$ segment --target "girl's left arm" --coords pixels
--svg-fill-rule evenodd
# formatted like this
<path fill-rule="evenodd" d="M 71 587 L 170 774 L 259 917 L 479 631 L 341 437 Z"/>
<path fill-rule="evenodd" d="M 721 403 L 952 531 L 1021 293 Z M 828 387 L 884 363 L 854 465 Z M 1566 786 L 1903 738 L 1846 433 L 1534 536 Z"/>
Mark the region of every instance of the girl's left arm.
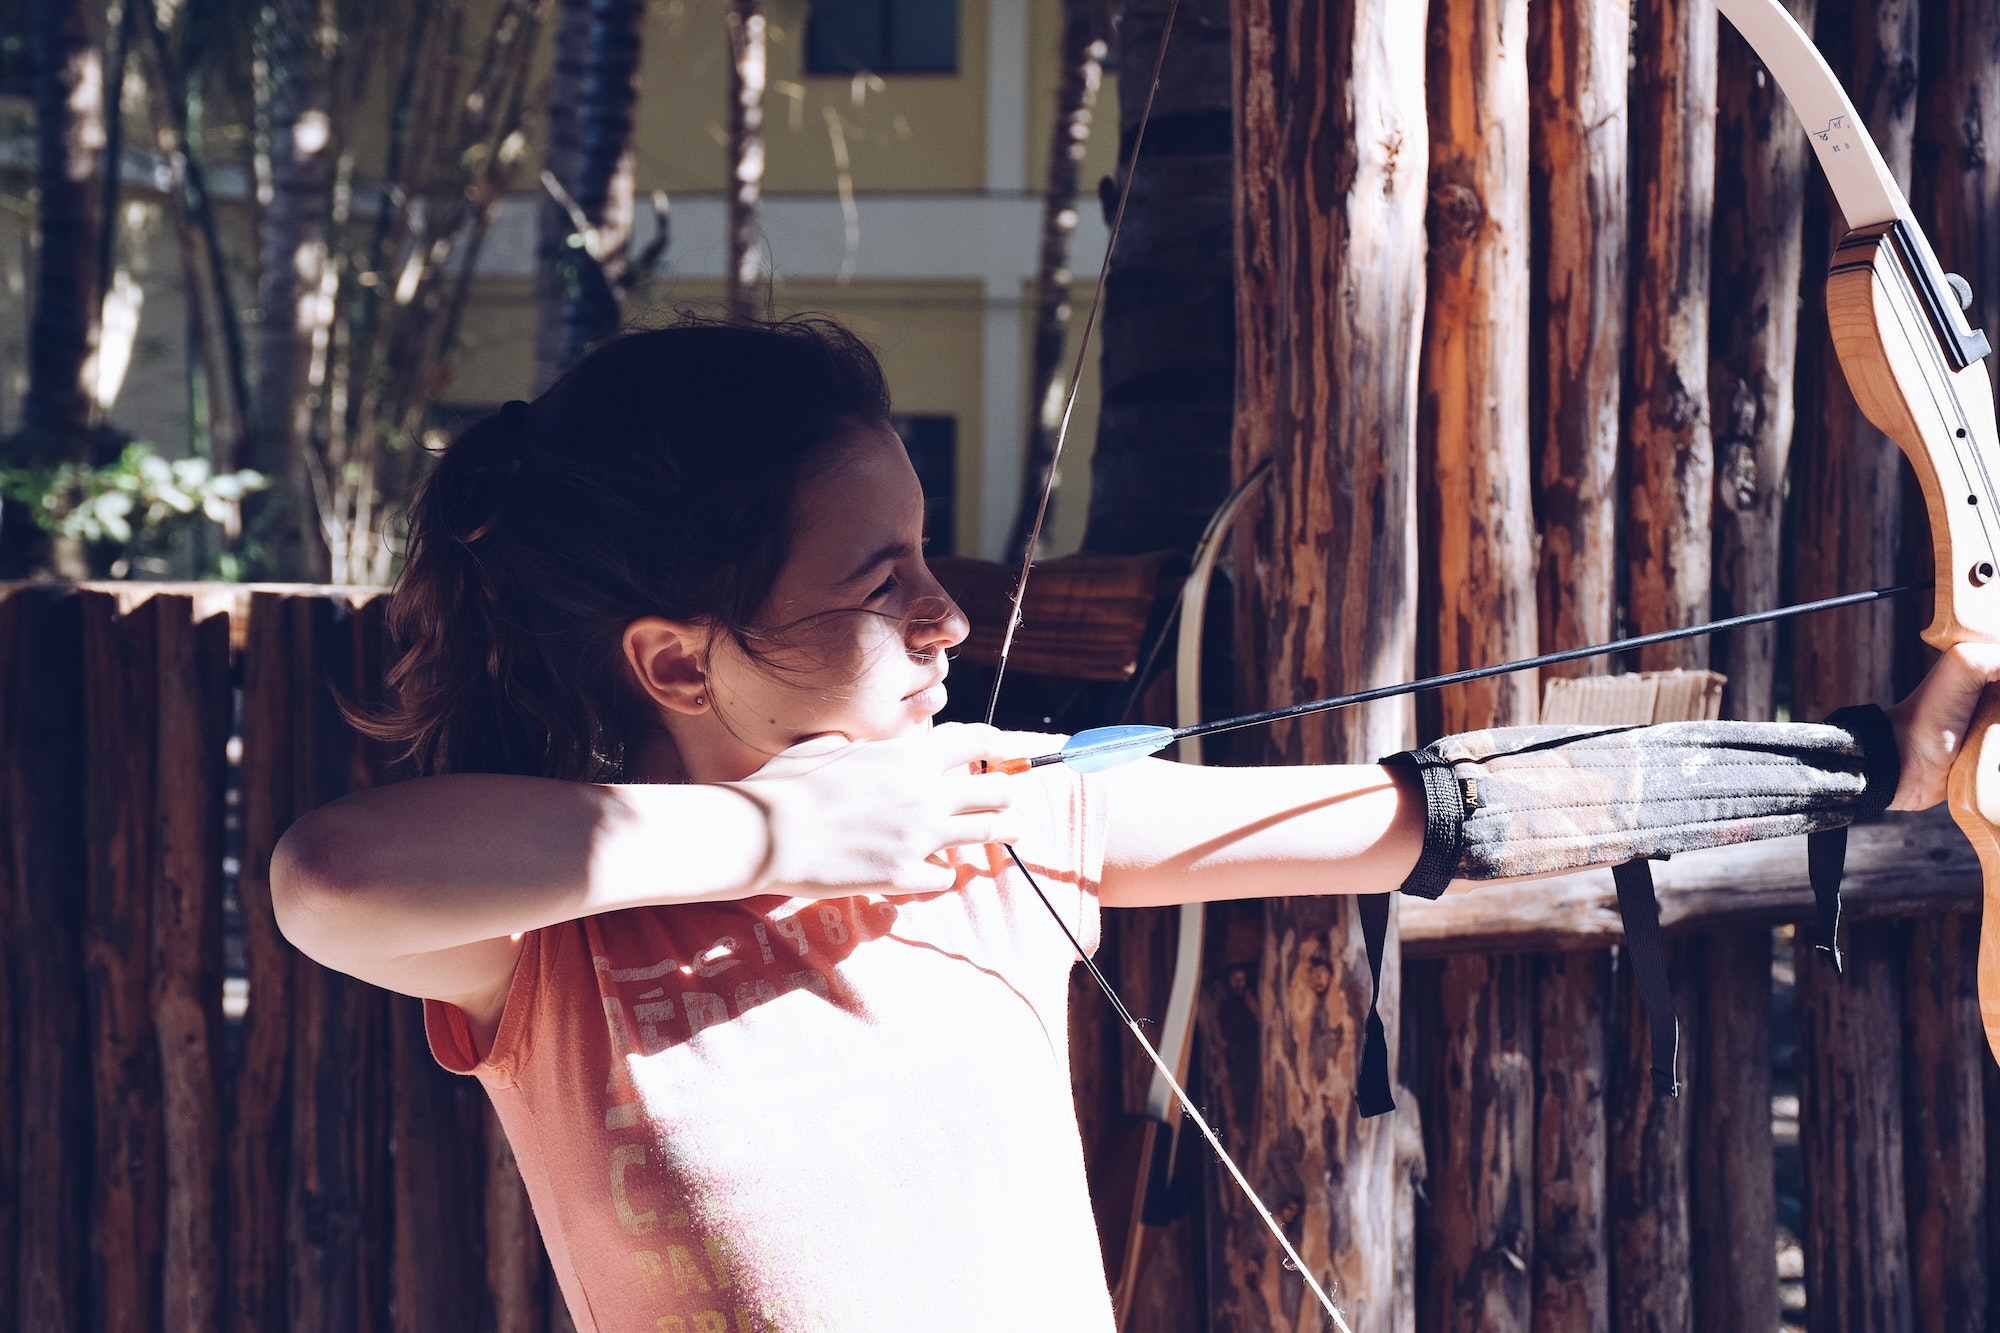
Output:
<path fill-rule="evenodd" d="M 1422 853 L 1426 819 L 1424 791 L 1413 770 L 1372 765 L 1254 768 L 1205 768 L 1147 759 L 1106 773 L 1101 779 L 1113 804 L 1100 898 L 1108 906 L 1153 906 L 1258 896 L 1388 892 L 1402 887 Z M 1893 728 L 1900 769 L 1890 809 L 1924 809 L 1944 798 L 1947 778 L 1985 687 L 2000 680 L 2000 644 L 1962 644 L 1944 653 L 1911 696 L 1886 711 Z"/>
<path fill-rule="evenodd" d="M 1112 804 L 1100 900 L 1107 906 L 1159 906 L 1183 902 L 1302 894 L 1387 892 L 1398 888 L 1414 867 L 1422 847 L 1426 809 L 1415 777 L 1376 765 L 1212 769 L 1147 758 L 1106 773 L 1100 779 Z"/>

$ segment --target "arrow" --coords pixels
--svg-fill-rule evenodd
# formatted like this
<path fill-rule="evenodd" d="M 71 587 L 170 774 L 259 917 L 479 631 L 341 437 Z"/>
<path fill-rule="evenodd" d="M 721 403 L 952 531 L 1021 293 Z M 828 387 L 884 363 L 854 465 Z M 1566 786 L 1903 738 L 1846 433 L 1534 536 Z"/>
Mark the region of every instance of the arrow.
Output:
<path fill-rule="evenodd" d="M 1060 762 L 1080 772 L 1098 772 L 1150 755 L 1175 742 L 1328 711 L 1515 672 L 1595 657 L 1819 612 L 1870 603 L 1933 588 L 1933 581 L 1922 581 L 1837 596 L 1525 659 L 1477 668 L 1177 728 L 1139 724 L 1098 727 L 1077 733 L 1058 752 L 986 763 L 981 771 L 1015 773 Z"/>

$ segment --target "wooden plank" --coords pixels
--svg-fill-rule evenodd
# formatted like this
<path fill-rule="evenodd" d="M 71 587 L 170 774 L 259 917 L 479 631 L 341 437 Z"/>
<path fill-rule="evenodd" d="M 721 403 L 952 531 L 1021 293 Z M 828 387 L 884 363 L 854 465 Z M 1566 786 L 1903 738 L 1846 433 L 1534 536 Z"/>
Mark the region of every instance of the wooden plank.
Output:
<path fill-rule="evenodd" d="M 1604 947 L 1622 942 L 1611 875 L 1607 868 L 1535 880 L 1475 886 L 1431 903 L 1405 902 L 1402 913 L 1404 952 L 1409 957 L 1439 957 L 1459 953 Z M 1982 886 L 1974 854 L 1942 808 L 1915 814 L 1894 814 L 1851 830 L 1846 879 L 1843 883 L 1844 915 L 1852 921 L 1977 909 Z M 1654 865 L 1663 928 L 1671 934 L 1689 934 L 1730 925 L 1768 925 L 1811 920 L 1813 913 L 1803 836 L 1687 853 Z"/>
<path fill-rule="evenodd" d="M 1009 672 L 1055 675 L 1077 680 L 1124 681 L 1134 675 L 1160 586 L 1159 574 L 1169 552 L 1135 556 L 1075 555 L 1039 563 L 1030 579 L 1020 627 L 1011 650 Z M 989 668 L 996 666 L 1012 603 L 1019 567 L 966 558 L 934 557 L 930 562 L 933 573 L 967 614 L 972 632 L 954 654 L 971 664 Z"/>
<path fill-rule="evenodd" d="M 5 1257 L 13 1273 L 13 1327 L 53 1333 L 81 1333 L 87 1327 L 85 1290 L 92 1188 L 92 1097 L 90 1047 L 84 1006 L 83 932 L 89 870 L 85 831 L 83 677 L 80 598 L 63 588 L 19 588 L 0 601 L 0 638 L 8 655 L 5 689 L 7 837 L 5 849 L 10 902 L 9 963 L 15 987 L 10 1007 L 16 1033 L 18 1105 L 15 1246 Z"/>
<path fill-rule="evenodd" d="M 1913 1325 L 1921 1333 L 1971 1333 L 1986 1328 L 1991 1277 L 1986 1267 L 1985 1232 L 1992 1219 L 1987 1189 L 1985 1068 L 1992 1064 L 1978 1007 L 1977 974 L 1979 918 L 1968 913 L 1917 917 L 1909 923 L 1909 945 L 1903 967 L 1905 1189 L 1907 1201 Z"/>
<path fill-rule="evenodd" d="M 1814 1326 L 1863 1333 L 1903 1333 L 1913 1327 L 1912 1278 L 1906 1211 L 1905 1141 L 1903 1123 L 1904 1042 L 1900 1012 L 1905 1001 L 1901 963 L 1908 942 L 1900 923 L 1874 922 L 1847 931 L 1844 972 L 1837 974 L 1815 954 L 1806 931 L 1795 938 L 1805 1233 L 1803 1237 L 1807 1303 Z"/>
<path fill-rule="evenodd" d="M 238 893 L 247 967 L 248 1007 L 239 1025 L 229 1128 L 230 1236 L 227 1326 L 236 1333 L 289 1328 L 286 1204 L 291 1182 L 291 1101 L 290 1078 L 293 951 L 278 933 L 271 906 L 269 871 L 271 851 L 295 812 L 291 770 L 294 745 L 293 653 L 286 593 L 259 590 L 250 597 L 243 627 L 240 780 L 242 841 Z"/>
<path fill-rule="evenodd" d="M 222 843 L 227 742 L 230 730 L 229 623 L 225 613 L 197 621 L 192 598 L 162 595 L 152 599 L 158 610 L 157 877 L 153 888 L 151 1001 L 159 1052 L 164 1123 L 164 1233 L 161 1327 L 171 1333 L 210 1333 L 221 1325 L 224 1274 L 221 995 L 223 975 L 222 904 Z"/>
<path fill-rule="evenodd" d="M 117 597 L 87 591 L 82 594 L 87 825 L 91 852 L 85 925 L 85 961 L 92 1050 L 95 1145 L 91 1212 L 92 1300 L 108 1328 L 152 1328 L 159 1314 L 163 1209 L 161 1174 L 164 1148 L 158 1040 L 153 1023 L 150 977 L 155 818 L 158 603 L 149 597 L 122 614 Z"/>
<path fill-rule="evenodd" d="M 1533 1326 L 1537 1333 L 1606 1333 L 1610 1317 L 1607 1235 L 1605 1090 L 1607 1018 L 1610 1009 L 1612 969 L 1609 950 L 1593 949 L 1534 956 L 1537 981 L 1534 1041 L 1536 1066 L 1534 1303 Z"/>

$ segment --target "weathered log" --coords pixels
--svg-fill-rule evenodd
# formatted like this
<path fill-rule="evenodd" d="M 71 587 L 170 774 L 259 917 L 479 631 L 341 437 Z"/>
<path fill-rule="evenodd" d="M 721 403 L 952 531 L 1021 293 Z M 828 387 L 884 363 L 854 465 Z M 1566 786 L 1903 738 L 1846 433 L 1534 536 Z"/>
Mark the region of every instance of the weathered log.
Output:
<path fill-rule="evenodd" d="M 291 1000 L 292 1153 L 287 1232 L 292 1328 L 304 1330 L 348 1330 L 386 1326 L 390 1296 L 385 1158 L 387 1147 L 384 1023 L 386 997 L 379 991 L 294 954 Z M 349 792 L 360 775 L 361 759 L 354 739 L 335 707 L 331 690 L 352 692 L 356 677 L 354 612 L 344 599 L 299 599 L 287 607 L 294 659 L 292 800 L 297 814 Z"/>
<path fill-rule="evenodd" d="M 153 600 L 158 612 L 157 876 L 152 898 L 151 999 L 159 1052 L 164 1123 L 164 1235 L 161 1326 L 171 1333 L 213 1333 L 222 1323 L 225 1249 L 221 999 L 223 965 L 221 861 L 227 745 L 230 730 L 229 621 L 219 613 L 200 620 L 192 598 L 159 594 Z"/>
<path fill-rule="evenodd" d="M 399 1149 L 394 1158 L 394 1280 L 394 1333 L 474 1333 L 486 1324 L 485 1210 L 480 1202 L 486 1164 L 482 1109 L 488 1101 L 477 1081 L 444 1070 L 431 1057 L 424 1034 L 421 1002 L 398 995 L 390 1001 L 388 1050 L 391 1097 L 391 1132 Z"/>
<path fill-rule="evenodd" d="M 1423 7 L 1382 0 L 1347 6 L 1282 7 L 1248 0 L 1234 6 L 1237 108 L 1237 477 L 1269 454 L 1274 468 L 1259 522 L 1237 542 L 1239 685 L 1246 706 L 1406 677 L 1414 665 L 1413 455 L 1419 312 L 1424 308 L 1421 221 L 1427 185 Z M 1253 1011 L 1258 1052 L 1249 1086 L 1231 1085 L 1229 1062 L 1212 1071 L 1211 1101 L 1227 1104 L 1251 1181 L 1289 1218 L 1307 1265 L 1346 1300 L 1357 1331 L 1389 1330 L 1408 1314 L 1410 1270 L 1396 1255 L 1396 1238 L 1409 1230 L 1412 1163 L 1391 1119 L 1362 1122 L 1354 1099 L 1369 974 L 1353 903 L 1289 898 L 1266 904 Z M 1216 1330 L 1309 1322 L 1308 1296 L 1244 1204 L 1222 1195 L 1210 1222 Z M 1409 743 L 1409 709 L 1392 704 L 1275 729 L 1260 739 L 1266 761 L 1368 760 Z M 1382 1013 L 1396 1015 L 1400 980 L 1392 964 L 1383 976 Z"/>
<path fill-rule="evenodd" d="M 1704 620 L 1710 600 L 1713 459 L 1707 402 L 1709 264 L 1714 187 L 1716 13 L 1710 0 L 1641 0 L 1636 9 L 1634 120 L 1634 190 L 1644 258 L 1637 267 L 1630 327 L 1632 394 L 1625 487 L 1627 498 L 1628 617 L 1634 630 L 1654 631 Z M 1649 648 L 1639 658 L 1645 669 L 1707 666 L 1707 641 L 1694 638 Z"/>
<path fill-rule="evenodd" d="M 294 654 L 289 622 L 290 596 L 261 590 L 250 596 L 243 626 L 240 787 L 241 850 L 238 892 L 248 991 L 248 1006 L 239 1024 L 237 1057 L 231 1079 L 233 1116 L 229 1127 L 230 1217 L 228 1327 L 238 1333 L 290 1327 L 285 1218 L 292 1171 L 290 1074 L 293 949 L 279 935 L 272 910 L 269 877 L 271 851 L 296 812 L 291 777 L 294 749 Z"/>
<path fill-rule="evenodd" d="M 10 1250 L 13 1327 L 60 1333 L 82 1333 L 87 1326 L 85 1288 L 92 1186 L 92 1098 L 90 1046 L 84 1008 L 83 936 L 89 860 L 85 832 L 83 666 L 81 600 L 71 589 L 15 589 L 0 604 L 0 651 L 7 653 L 5 688 L 6 866 L 9 906 L 8 951 L 18 1063 L 7 1096 L 18 1097 L 14 1249 Z"/>
<path fill-rule="evenodd" d="M 1809 154 L 1807 137 L 1777 86 L 1733 27 L 1723 25 L 1718 56 L 1718 116 L 1709 394 L 1716 463 L 1715 615 L 1726 617 L 1779 605 L 1782 502 L 1795 418 L 1793 379 L 1797 356 L 1804 186 Z M 1752 721 L 1772 717 L 1777 626 L 1773 624 L 1729 632 L 1715 642 L 1716 665 L 1726 676 L 1724 716 Z M 1788 0 L 1790 9 L 1810 32 L 1816 0 Z"/>
<path fill-rule="evenodd" d="M 484 1206 L 485 1280 L 493 1314 L 492 1333 L 543 1333 L 549 1326 L 549 1305 L 563 1303 L 551 1280 L 545 1255 L 522 1176 L 496 1113 L 487 1101 L 482 1118 L 485 1170 L 481 1193 Z"/>
<path fill-rule="evenodd" d="M 1922 1333 L 1971 1333 L 1986 1328 L 1990 1278 L 1986 1265 L 1985 1236 L 1992 1210 L 1987 1192 L 1985 1067 L 1993 1063 L 1986 1045 L 1977 1002 L 1978 916 L 1965 914 L 1925 915 L 1910 921 L 1903 990 L 1905 1171 L 1914 1328 Z"/>
<path fill-rule="evenodd" d="M 86 1000 L 91 1024 L 95 1142 L 91 1216 L 92 1300 L 109 1328 L 150 1328 L 157 1320 L 160 1296 L 163 1137 L 159 1059 L 149 987 L 154 859 L 158 603 L 148 598 L 122 614 L 116 595 L 87 591 L 81 595 L 83 614 L 85 761 L 90 866 L 85 927 Z"/>
<path fill-rule="evenodd" d="M 1402 906 L 1403 947 L 1406 958 L 1512 950 L 1602 948 L 1622 942 L 1610 871 L 1594 870 L 1536 880 L 1473 886 L 1432 903 L 1410 901 Z M 1982 883 L 1973 851 L 1942 809 L 1917 814 L 1898 814 L 1851 830 L 1843 899 L 1844 920 L 1854 921 L 1977 909 Z M 1665 932 L 1682 936 L 1716 929 L 1812 920 L 1814 908 L 1807 877 L 1803 836 L 1681 854 L 1653 867 Z"/>
<path fill-rule="evenodd" d="M 1539 394 L 1536 417 L 1542 433 L 1537 486 L 1543 521 L 1538 582 L 1540 642 L 1550 650 L 1602 642 L 1612 637 L 1616 607 L 1616 492 L 1627 288 L 1629 0 L 1554 0 L 1529 6 L 1532 126 L 1532 220 L 1538 257 L 1533 290 Z M 1604 668 L 1594 659 L 1550 670 L 1557 675 L 1590 673 Z"/>
<path fill-rule="evenodd" d="M 1530 489 L 1527 12 L 1526 0 L 1444 0 L 1431 11 L 1427 77 L 1430 135 L 1429 273 L 1420 386 L 1419 452 L 1422 585 L 1435 655 L 1425 669 L 1450 672 L 1535 652 L 1534 523 Z M 1419 1299 L 1420 1328 L 1528 1329 L 1531 1319 L 1533 1121 L 1532 968 L 1519 956 L 1451 959 L 1441 970 L 1435 1067 L 1424 1078 L 1431 1270 Z M 1456 688 L 1435 698 L 1425 713 L 1440 734 L 1536 721 L 1536 676 L 1526 671 Z"/>
<path fill-rule="evenodd" d="M 1706 1073 L 1694 1064 L 1702 1018 L 1698 1010 L 1701 940 L 1669 943 L 1665 959 L 1680 1030 L 1678 1072 L 1683 1088 L 1681 1097 L 1662 1097 L 1652 1080 L 1648 1021 L 1629 966 L 1617 970 L 1612 1001 L 1613 1045 L 1606 1059 L 1612 1073 L 1606 1090 L 1608 1137 L 1606 1186 L 1612 1329 L 1620 1333 L 1695 1333 L 1689 1206 L 1692 1087 Z"/>
<path fill-rule="evenodd" d="M 1700 938 L 1703 965 L 1698 1000 L 1701 1016 L 1690 1045 L 1698 1075 L 1689 1094 L 1693 1124 L 1691 1191 L 1695 1329 L 1769 1329 L 1778 1326 L 1780 1309 L 1776 1267 L 1768 1238 L 1776 1235 L 1777 1220 L 1771 1107 L 1773 1082 L 1771 986 L 1772 936 L 1768 926 L 1711 931 Z"/>
<path fill-rule="evenodd" d="M 1907 946 L 1905 926 L 1874 921 L 1846 932 L 1844 971 L 1838 975 L 1814 953 L 1807 931 L 1795 936 L 1800 1084 L 1800 1135 L 1805 1191 L 1805 1278 L 1808 1308 L 1814 1326 L 1858 1333 L 1903 1333 L 1913 1327 L 1910 1252 L 1905 1209 L 1906 1191 L 1902 1088 L 1904 1070 L 1902 957 Z"/>
<path fill-rule="evenodd" d="M 1612 989 L 1611 954 L 1605 949 L 1536 956 L 1535 1248 L 1533 1268 L 1535 1333 L 1606 1333 L 1610 1316 L 1607 1238 L 1605 1086 L 1607 1017 Z"/>

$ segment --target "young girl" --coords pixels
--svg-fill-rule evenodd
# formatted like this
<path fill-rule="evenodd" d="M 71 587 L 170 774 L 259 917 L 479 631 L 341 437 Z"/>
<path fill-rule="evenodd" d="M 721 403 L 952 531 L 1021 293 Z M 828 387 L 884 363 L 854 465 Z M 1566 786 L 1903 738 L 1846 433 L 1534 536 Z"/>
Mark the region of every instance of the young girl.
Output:
<path fill-rule="evenodd" d="M 399 644 L 394 710 L 372 728 L 406 744 L 425 778 L 344 798 L 296 823 L 273 857 L 273 894 L 285 935 L 325 965 L 424 1000 L 431 1047 L 445 1067 L 479 1077 L 507 1130 L 572 1317 L 581 1330 L 1094 1329 L 1113 1326 L 1068 1086 L 1065 1007 L 1073 950 L 1006 856 L 1011 843 L 1085 948 L 1097 941 L 1099 908 L 1298 892 L 1440 888 L 1453 875 L 1554 867 L 1547 856 L 1516 863 L 1457 799 L 1461 780 L 1517 795 L 1562 779 L 1510 770 L 1494 739 L 1377 766 L 1215 770 L 1147 760 L 1087 778 L 1057 764 L 1016 776 L 975 773 L 978 761 L 1045 752 L 1060 740 L 932 724 L 966 620 L 924 565 L 922 500 L 872 354 L 829 322 L 687 324 L 612 341 L 532 404 L 513 403 L 451 445 L 414 505 L 407 566 L 390 608 Z M 2000 654 L 1954 652 L 1887 724 L 1791 728 L 1752 805 L 1722 810 L 1696 838 L 1636 798 L 1602 797 L 1603 817 L 1577 837 L 1572 789 L 1564 865 L 1842 822 L 1871 807 L 1935 803 L 1954 745 Z"/>

